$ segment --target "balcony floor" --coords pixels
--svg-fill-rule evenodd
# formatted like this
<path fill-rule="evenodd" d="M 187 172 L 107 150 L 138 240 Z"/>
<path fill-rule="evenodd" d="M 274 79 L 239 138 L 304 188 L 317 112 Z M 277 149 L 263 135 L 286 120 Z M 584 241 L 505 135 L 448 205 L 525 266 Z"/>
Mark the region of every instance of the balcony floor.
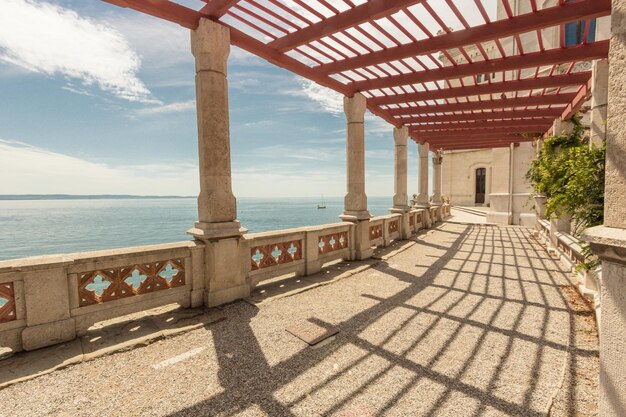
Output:
<path fill-rule="evenodd" d="M 108 416 L 153 415 L 193 416 L 197 415 L 344 416 L 497 416 L 502 415 L 543 416 L 552 404 L 554 415 L 596 415 L 597 340 L 590 310 L 579 300 L 563 267 L 553 261 L 525 229 L 444 224 L 418 237 L 418 243 L 362 272 L 336 282 L 255 306 L 243 301 L 223 307 L 227 320 L 140 348 L 83 363 L 0 390 L 0 415 L 30 416 L 51 415 L 104 415 Z M 286 327 L 309 320 L 322 327 L 333 325 L 340 329 L 335 338 L 312 348 L 286 331 Z"/>

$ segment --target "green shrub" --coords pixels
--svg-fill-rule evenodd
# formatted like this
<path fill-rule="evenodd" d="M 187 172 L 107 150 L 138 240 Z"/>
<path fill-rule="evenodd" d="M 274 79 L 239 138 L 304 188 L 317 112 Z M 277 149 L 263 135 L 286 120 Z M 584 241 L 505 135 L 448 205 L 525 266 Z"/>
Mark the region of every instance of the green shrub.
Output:
<path fill-rule="evenodd" d="M 584 129 L 578 120 L 574 119 L 574 130 L 569 134 L 550 137 L 545 140 L 539 154 L 538 158 L 533 161 L 526 177 L 536 193 L 547 196 L 546 213 L 548 217 L 554 215 L 559 216 L 565 213 L 571 214 L 573 222 L 573 235 L 579 237 L 585 228 L 602 224 L 604 211 L 604 185 L 606 148 L 604 142 L 601 147 L 589 144 L 589 139 L 584 137 Z M 586 262 L 581 266 L 588 269 L 595 266 L 596 262 L 589 250 L 585 249 Z"/>

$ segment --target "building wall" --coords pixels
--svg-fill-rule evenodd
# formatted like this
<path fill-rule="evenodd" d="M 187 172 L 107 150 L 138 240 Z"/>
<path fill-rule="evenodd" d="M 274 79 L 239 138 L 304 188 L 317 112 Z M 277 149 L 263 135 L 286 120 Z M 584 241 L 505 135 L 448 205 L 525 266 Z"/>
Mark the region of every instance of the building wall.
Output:
<path fill-rule="evenodd" d="M 487 171 L 485 205 L 489 205 L 494 213 L 501 213 L 501 217 L 507 219 L 511 216 L 512 224 L 522 224 L 521 215 L 531 215 L 535 212 L 529 200 L 532 189 L 524 177 L 536 153 L 536 149 L 531 142 L 525 142 L 513 147 L 513 154 L 511 159 L 510 148 L 500 148 L 462 151 L 444 151 L 442 166 L 442 193 L 445 198 L 449 198 L 452 205 L 463 206 L 476 206 L 476 169 L 485 167 Z M 511 173 L 513 176 L 511 185 Z"/>

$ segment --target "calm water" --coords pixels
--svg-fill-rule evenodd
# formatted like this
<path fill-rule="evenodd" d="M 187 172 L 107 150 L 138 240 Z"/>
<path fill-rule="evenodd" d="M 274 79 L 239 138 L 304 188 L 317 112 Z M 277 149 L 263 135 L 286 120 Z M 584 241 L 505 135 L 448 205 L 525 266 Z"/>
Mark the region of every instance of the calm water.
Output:
<path fill-rule="evenodd" d="M 25 201 L 0 201 L 0 259 L 10 259 L 30 256 L 105 249 L 190 240 L 185 231 L 191 227 L 196 219 L 196 199 L 173 198 L 171 199 L 111 200 L 47 200 Z M 257 232 L 338 222 L 338 215 L 343 211 L 343 198 L 326 198 L 326 210 L 317 210 L 318 198 L 268 199 L 240 198 L 237 203 L 240 222 L 252 232 Z M 368 203 L 371 214 L 375 216 L 387 214 L 392 201 L 391 197 L 369 197 Z"/>

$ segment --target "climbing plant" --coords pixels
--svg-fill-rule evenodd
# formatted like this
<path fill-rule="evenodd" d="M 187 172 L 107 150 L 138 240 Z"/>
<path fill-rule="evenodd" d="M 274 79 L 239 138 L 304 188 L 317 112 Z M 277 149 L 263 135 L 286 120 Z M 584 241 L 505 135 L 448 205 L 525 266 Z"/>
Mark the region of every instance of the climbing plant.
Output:
<path fill-rule="evenodd" d="M 571 133 L 546 138 L 538 156 L 532 163 L 525 177 L 534 188 L 535 193 L 547 196 L 546 214 L 559 216 L 565 213 L 572 214 L 574 236 L 579 237 L 585 228 L 603 224 L 605 162 L 606 148 L 604 143 L 599 147 L 589 144 L 589 139 L 584 136 L 585 130 L 577 118 L 573 120 L 574 127 Z M 586 261 L 581 267 L 591 268 L 596 264 L 589 251 L 585 249 Z"/>

